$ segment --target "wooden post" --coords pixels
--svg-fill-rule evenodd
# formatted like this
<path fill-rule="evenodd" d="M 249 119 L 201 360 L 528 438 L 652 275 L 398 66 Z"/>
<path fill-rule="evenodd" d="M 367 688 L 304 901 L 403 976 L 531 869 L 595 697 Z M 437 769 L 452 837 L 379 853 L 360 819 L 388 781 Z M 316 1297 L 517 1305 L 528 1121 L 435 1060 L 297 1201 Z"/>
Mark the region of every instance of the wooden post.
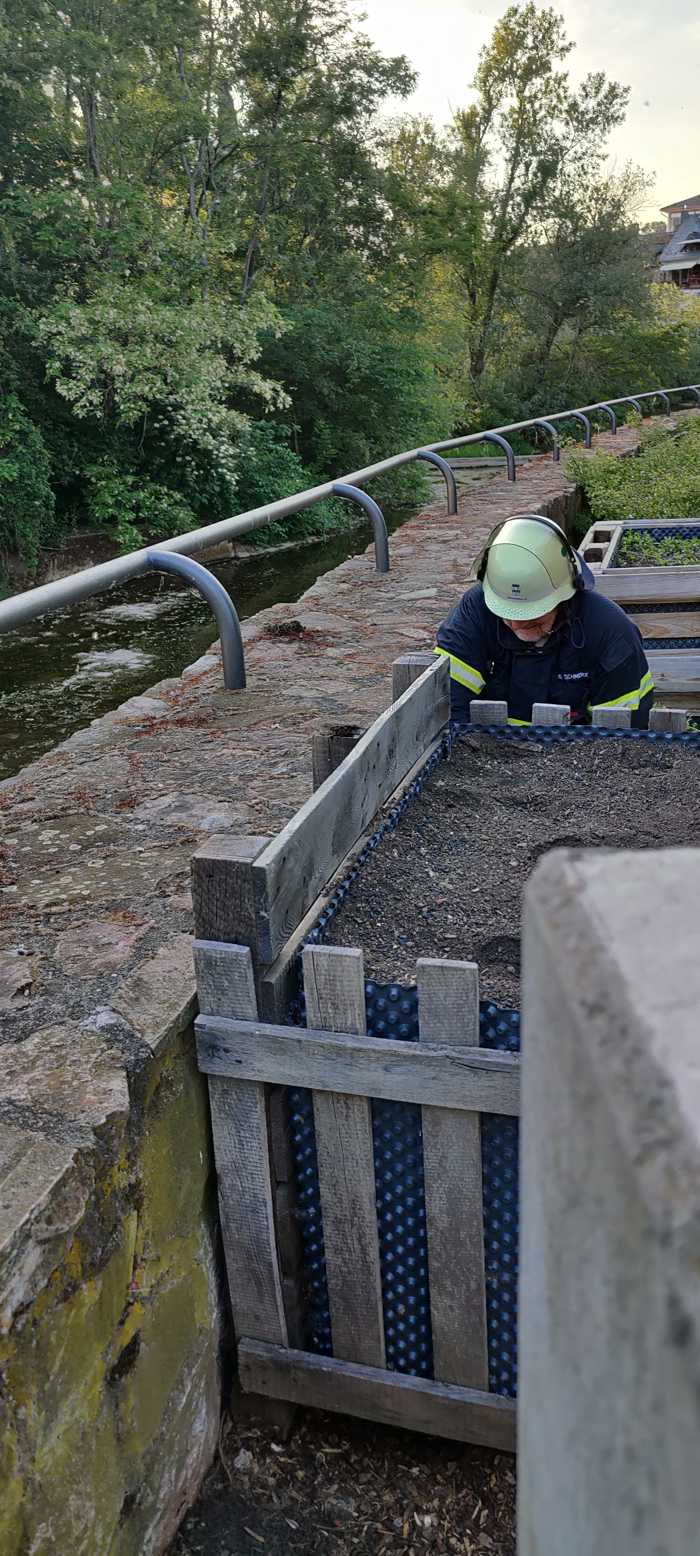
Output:
<path fill-rule="evenodd" d="M 212 837 L 197 850 L 192 860 L 192 887 L 196 937 L 203 943 L 215 943 L 220 951 L 240 953 L 243 947 L 250 960 L 252 991 L 238 974 L 239 983 L 227 986 L 227 999 L 215 1010 L 212 961 L 196 951 L 200 1011 L 211 1014 L 243 1015 L 243 1006 L 258 1011 L 256 984 L 261 972 L 259 934 L 251 864 L 270 839 L 255 835 L 231 836 L 224 834 Z M 255 1126 L 241 1118 L 242 1140 L 246 1129 L 259 1128 L 269 1106 L 269 1148 L 266 1122 L 263 1164 L 259 1169 L 269 1177 L 273 1220 L 277 1229 L 282 1269 L 275 1278 L 281 1294 L 283 1320 L 290 1341 L 302 1343 L 302 1276 L 301 1243 L 295 1205 L 295 1184 L 286 1124 L 286 1110 L 282 1088 L 269 1088 L 267 1098 L 262 1085 L 249 1094 L 248 1109 Z M 220 1186 L 221 1217 L 226 1242 L 233 1237 L 234 1257 L 245 1258 L 237 1246 L 236 1213 L 231 1202 L 237 1193 L 235 1170 L 231 1169 L 229 1190 Z M 212 1090 L 210 1077 L 210 1103 L 216 1144 L 217 1119 L 227 1111 L 223 1093 Z M 290 1431 L 294 1411 L 283 1407 L 274 1411 L 273 1419 L 280 1432 Z M 232 1305 L 237 1336 L 250 1331 L 240 1327 L 247 1314 L 243 1305 L 238 1312 L 231 1285 Z M 246 1401 L 250 1413 L 271 1416 L 268 1401 Z M 227 1238 L 226 1225 L 234 1227 Z M 232 1084 L 218 1080 L 218 1087 Z"/>
<path fill-rule="evenodd" d="M 631 709 L 627 707 L 616 707 L 594 706 L 592 710 L 592 723 L 594 727 L 610 729 L 623 729 L 631 727 Z"/>
<path fill-rule="evenodd" d="M 222 1225 L 234 1322 L 237 1333 L 285 1345 L 287 1337 L 275 1236 L 264 1085 L 250 1080 L 237 1081 L 209 1076 L 209 1089 Z M 197 940 L 193 948 L 201 1013 L 250 1020 L 258 1019 L 251 952 L 247 947 Z"/>
<path fill-rule="evenodd" d="M 507 724 L 508 720 L 508 709 L 506 701 L 493 701 L 472 699 L 469 706 L 471 724 L 479 725 Z"/>
<path fill-rule="evenodd" d="M 397 701 L 403 694 L 435 660 L 435 653 L 429 649 L 424 651 L 413 651 L 400 656 L 394 660 L 392 668 L 392 701 Z"/>
<path fill-rule="evenodd" d="M 649 716 L 649 730 L 657 732 L 684 733 L 688 726 L 688 710 L 662 707 L 652 707 Z"/>
<path fill-rule="evenodd" d="M 430 1278 L 431 1310 L 435 1375 L 441 1383 L 455 1383 L 477 1390 L 488 1390 L 488 1367 L 482 1186 L 481 1122 L 479 1113 L 423 1105 L 422 1116 L 426 1214 Z M 420 1042 L 457 1048 L 477 1046 L 479 1030 L 479 977 L 477 964 L 450 960 L 421 959 L 417 960 Z"/>
<path fill-rule="evenodd" d="M 331 726 L 327 731 L 314 734 L 312 738 L 312 787 L 315 792 L 349 754 L 366 730 L 362 726 Z"/>
<path fill-rule="evenodd" d="M 386 1366 L 370 1099 L 341 1093 L 313 1091 L 314 1118 L 334 1356 L 343 1360 L 380 1368 Z M 303 953 L 304 983 L 309 1026 L 332 1032 L 366 1033 L 364 968 L 361 950 L 307 946 Z"/>
<path fill-rule="evenodd" d="M 566 726 L 570 721 L 570 705 L 560 705 L 541 703 L 534 703 L 532 709 L 532 726 Z"/>
<path fill-rule="evenodd" d="M 253 964 L 256 969 L 259 952 L 259 938 L 253 877 L 251 867 L 253 860 L 269 844 L 269 837 L 250 835 L 233 836 L 222 834 L 210 837 L 193 855 L 191 866 L 193 903 L 196 936 L 201 939 L 249 946 L 253 956 Z"/>

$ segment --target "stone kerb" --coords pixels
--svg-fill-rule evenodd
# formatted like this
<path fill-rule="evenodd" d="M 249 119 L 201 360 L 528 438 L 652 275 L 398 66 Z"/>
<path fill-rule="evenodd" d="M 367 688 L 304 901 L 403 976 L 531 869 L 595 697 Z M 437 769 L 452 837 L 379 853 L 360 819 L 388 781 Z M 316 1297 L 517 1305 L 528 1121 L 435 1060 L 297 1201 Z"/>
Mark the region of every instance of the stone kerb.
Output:
<path fill-rule="evenodd" d="M 659 852 L 553 854 L 539 866 L 527 888 L 524 917 L 524 989 L 519 1428 L 519 1556 L 599 1556 L 600 1551 L 635 1552 L 635 1556 L 695 1556 L 700 1518 L 697 1453 L 700 1425 L 700 1082 L 697 1021 L 700 987 L 696 940 L 699 860 L 697 850 Z"/>
<path fill-rule="evenodd" d="M 8 1489 L 0 1514 L 2 1556 L 20 1556 L 50 1523 L 61 1547 L 94 1556 L 87 1529 L 93 1521 L 105 1556 L 145 1556 L 162 1549 L 214 1451 L 219 1415 L 217 1344 L 223 1314 L 217 1279 L 209 1129 L 202 1084 L 193 1063 L 190 1021 L 194 1006 L 188 861 L 212 832 L 274 835 L 312 792 L 312 738 L 335 723 L 366 726 L 391 699 L 391 663 L 402 650 L 430 647 L 437 624 L 458 599 L 491 527 L 513 511 L 539 510 L 566 522 L 576 509 L 576 493 L 560 466 L 538 457 L 521 472 L 516 488 L 501 480 L 463 494 L 460 515 L 447 518 L 441 502 L 408 523 L 391 539 L 391 573 L 375 576 L 370 554 L 354 557 L 316 583 L 296 605 L 281 604 L 244 623 L 249 690 L 224 693 L 216 647 L 178 678 L 159 682 L 0 786 L 0 1013 L 6 1062 L 0 1089 L 0 1355 L 8 1405 L 0 1443 Z M 624 455 L 636 448 L 639 434 L 632 427 L 596 443 Z M 51 1447 L 58 1432 L 63 1456 Z"/>

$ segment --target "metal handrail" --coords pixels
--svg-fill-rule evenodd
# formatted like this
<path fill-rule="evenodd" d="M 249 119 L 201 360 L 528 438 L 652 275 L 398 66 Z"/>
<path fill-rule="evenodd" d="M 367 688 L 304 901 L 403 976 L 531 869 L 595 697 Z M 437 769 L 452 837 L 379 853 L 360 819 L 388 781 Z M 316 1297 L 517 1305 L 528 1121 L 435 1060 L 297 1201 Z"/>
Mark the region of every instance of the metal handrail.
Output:
<path fill-rule="evenodd" d="M 355 485 L 344 482 L 334 482 L 332 491 L 333 495 L 357 502 L 369 516 L 374 528 L 375 558 L 375 568 L 378 573 L 388 573 L 390 565 L 389 560 L 388 532 L 382 511 L 374 500 Z"/>
<path fill-rule="evenodd" d="M 611 434 L 616 436 L 618 423 L 616 415 L 610 404 L 606 402 L 602 402 L 598 408 L 608 414 L 611 424 Z M 669 403 L 669 414 L 670 412 L 670 401 Z"/>
<path fill-rule="evenodd" d="M 440 470 L 445 479 L 447 494 L 447 512 L 449 516 L 457 515 L 458 509 L 457 486 L 453 470 L 449 463 L 433 450 L 424 449 L 418 452 L 416 459 L 427 461 Z"/>
<path fill-rule="evenodd" d="M 557 430 L 550 421 L 542 417 L 533 420 L 532 426 L 536 428 L 542 427 L 550 433 L 553 442 L 552 453 L 552 458 L 554 462 L 559 462 L 560 458 L 560 444 Z"/>
<path fill-rule="evenodd" d="M 459 446 L 465 446 L 469 444 L 477 444 L 485 442 L 492 442 L 505 451 L 508 480 L 516 482 L 516 466 L 515 455 L 511 445 L 499 431 L 490 430 L 485 432 L 469 435 L 459 441 Z M 444 447 L 441 443 L 436 447 Z"/>
<path fill-rule="evenodd" d="M 569 414 L 570 419 L 576 419 L 584 428 L 584 445 L 586 449 L 590 449 L 592 442 L 592 432 L 591 423 L 587 415 L 579 410 L 572 410 Z"/>
<path fill-rule="evenodd" d="M 148 551 L 146 562 L 149 569 L 171 573 L 182 577 L 197 588 L 210 605 L 215 615 L 221 644 L 225 688 L 231 690 L 246 689 L 246 680 L 243 645 L 240 622 L 231 598 L 219 580 L 207 569 L 190 558 L 157 549 Z"/>
<path fill-rule="evenodd" d="M 143 575 L 148 569 L 148 557 L 153 548 L 146 547 L 47 584 L 22 592 L 0 603 L 0 632 L 12 630 L 34 619 L 85 599 L 129 578 Z M 333 495 L 333 487 L 341 483 L 329 481 L 294 495 L 212 524 L 203 526 L 158 544 L 158 550 L 183 555 L 190 555 L 296 514 Z M 497 441 L 506 434 L 525 430 L 544 418 L 535 417 L 479 433 L 437 441 L 390 457 L 342 477 L 342 484 L 360 486 L 373 478 L 409 463 L 425 452 L 442 452 L 479 441 Z M 553 423 L 629 402 L 629 395 L 555 413 L 546 413 L 546 420 Z M 639 400 L 651 399 L 658 393 L 692 395 L 700 405 L 700 385 L 687 385 L 640 393 L 635 397 Z M 509 477 L 515 480 L 513 455 L 512 475 L 509 461 Z"/>

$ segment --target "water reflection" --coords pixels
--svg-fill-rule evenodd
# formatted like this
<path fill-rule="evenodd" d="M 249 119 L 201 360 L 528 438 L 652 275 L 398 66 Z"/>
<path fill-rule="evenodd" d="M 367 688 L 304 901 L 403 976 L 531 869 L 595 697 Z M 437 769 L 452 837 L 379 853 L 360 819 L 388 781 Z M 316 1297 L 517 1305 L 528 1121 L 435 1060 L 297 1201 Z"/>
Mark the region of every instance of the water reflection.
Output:
<path fill-rule="evenodd" d="M 0 638 L 0 777 L 7 777 L 90 722 L 163 677 L 175 675 L 204 652 L 217 634 L 213 615 L 199 593 L 171 576 L 148 575 Z M 242 620 L 282 600 L 295 601 L 321 575 L 369 545 L 371 530 L 360 525 L 324 541 L 238 561 L 212 564 L 212 569 L 230 592 Z M 405 512 L 386 515 L 388 528 L 395 529 L 411 515 Z"/>

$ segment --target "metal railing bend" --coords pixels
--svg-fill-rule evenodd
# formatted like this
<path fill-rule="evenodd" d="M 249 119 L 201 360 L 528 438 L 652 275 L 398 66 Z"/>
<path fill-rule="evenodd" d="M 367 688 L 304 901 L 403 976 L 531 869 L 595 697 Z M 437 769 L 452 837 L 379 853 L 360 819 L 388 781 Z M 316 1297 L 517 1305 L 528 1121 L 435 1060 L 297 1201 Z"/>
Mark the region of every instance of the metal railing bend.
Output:
<path fill-rule="evenodd" d="M 609 416 L 613 433 L 617 428 L 614 406 L 634 405 L 642 415 L 646 402 L 660 397 L 668 406 L 672 395 L 690 396 L 700 405 L 700 385 L 688 385 L 654 390 L 540 416 L 488 430 L 439 441 L 388 457 L 364 468 L 277 501 L 138 550 L 58 580 L 25 591 L 0 602 L 0 632 L 12 631 L 50 612 L 61 610 L 129 579 L 143 575 L 152 567 L 166 568 L 165 557 L 170 559 L 169 571 L 186 573 L 173 559 L 186 557 L 303 511 L 336 494 L 362 503 L 374 523 L 377 572 L 387 572 L 389 565 L 387 532 L 382 512 L 372 498 L 356 489 L 372 479 L 417 459 L 429 459 L 454 478 L 447 462 L 430 456 L 476 443 L 491 442 L 504 449 L 509 480 L 516 481 L 515 455 L 506 435 L 543 426 L 553 438 L 553 459 L 560 457 L 556 423 L 574 418 L 584 426 L 586 446 L 591 447 L 590 415 L 599 411 Z M 240 687 L 246 683 L 240 646 L 240 662 L 236 663 L 235 632 L 230 611 L 237 620 L 234 606 L 220 584 L 220 594 L 211 589 L 208 594 L 220 625 L 225 619 L 224 636 L 231 652 L 228 671 Z M 448 480 L 448 512 L 456 507 L 456 494 Z M 199 568 L 197 583 L 204 593 L 200 572 L 218 583 L 206 569 Z"/>

